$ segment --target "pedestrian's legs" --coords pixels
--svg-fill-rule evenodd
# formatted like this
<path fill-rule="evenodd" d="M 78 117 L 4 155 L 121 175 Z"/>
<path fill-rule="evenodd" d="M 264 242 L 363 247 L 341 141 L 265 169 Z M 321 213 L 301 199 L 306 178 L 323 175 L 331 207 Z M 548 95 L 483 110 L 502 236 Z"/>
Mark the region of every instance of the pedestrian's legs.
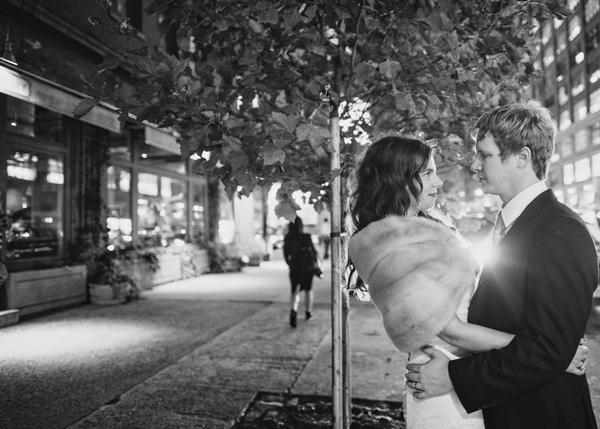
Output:
<path fill-rule="evenodd" d="M 314 296 L 312 290 L 309 290 L 305 291 L 305 300 L 306 316 L 306 320 L 309 320 L 312 316 L 313 300 Z"/>
<path fill-rule="evenodd" d="M 290 306 L 290 315 L 289 322 L 291 327 L 296 328 L 297 324 L 297 313 L 299 305 L 300 296 L 299 295 L 300 278 L 298 273 L 290 270 L 291 293 Z"/>
<path fill-rule="evenodd" d="M 294 329 L 297 325 L 297 312 L 299 304 L 300 299 L 299 292 L 297 291 L 291 294 L 291 302 L 290 320 L 289 322 L 290 324 Z"/>
<path fill-rule="evenodd" d="M 324 255 L 323 259 L 325 259 L 325 260 L 329 258 L 330 244 L 331 241 L 329 236 L 327 236 L 325 240 L 325 244 Z"/>

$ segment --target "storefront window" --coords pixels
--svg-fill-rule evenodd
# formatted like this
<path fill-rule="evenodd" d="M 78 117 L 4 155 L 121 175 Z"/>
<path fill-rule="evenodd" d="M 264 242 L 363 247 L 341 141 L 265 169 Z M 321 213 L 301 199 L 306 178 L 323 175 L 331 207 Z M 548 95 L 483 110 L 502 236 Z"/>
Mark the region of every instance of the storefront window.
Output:
<path fill-rule="evenodd" d="M 233 209 L 233 203 L 227 197 L 223 186 L 219 183 L 219 210 L 218 233 L 219 239 L 221 242 L 226 244 L 234 242 L 236 229 L 235 226 L 235 219 Z"/>
<path fill-rule="evenodd" d="M 7 102 L 6 128 L 10 132 L 26 136 L 39 138 L 54 142 L 62 142 L 63 140 L 61 136 L 63 127 L 63 119 L 62 115 L 44 108 L 12 97 L 8 97 Z"/>
<path fill-rule="evenodd" d="M 21 260 L 39 257 L 58 256 L 62 246 L 63 226 L 64 164 L 63 160 L 57 157 L 39 153 L 24 151 L 11 151 L 7 160 L 7 176 L 6 209 L 9 225 L 6 232 L 7 244 L 7 259 L 12 260 Z"/>
<path fill-rule="evenodd" d="M 195 242 L 199 242 L 203 240 L 205 236 L 206 220 L 205 222 L 206 210 L 206 202 L 207 186 L 205 182 L 201 183 L 194 183 L 192 185 L 192 196 L 193 200 L 192 213 L 193 218 L 192 221 L 192 237 Z"/>
<path fill-rule="evenodd" d="M 140 150 L 139 157 L 139 161 L 140 165 L 151 167 L 158 167 L 182 174 L 186 174 L 186 169 L 180 154 L 176 154 L 154 146 L 146 144 L 143 144 Z"/>
<path fill-rule="evenodd" d="M 167 177 L 160 177 L 154 174 L 140 173 L 138 177 L 138 217 L 139 225 L 138 234 L 140 242 L 149 246 L 159 245 L 164 246 L 181 243 L 187 238 L 187 209 L 185 194 L 185 182 Z"/>
<path fill-rule="evenodd" d="M 132 156 L 131 149 L 131 145 L 127 135 L 111 134 L 111 138 L 109 140 L 109 151 L 111 159 L 121 159 L 131 161 Z"/>
<path fill-rule="evenodd" d="M 108 213 L 107 224 L 109 237 L 109 241 L 113 244 L 119 247 L 131 243 L 132 238 L 131 196 L 131 173 L 126 169 L 110 166 L 107 168 L 107 178 L 108 186 L 107 195 Z"/>

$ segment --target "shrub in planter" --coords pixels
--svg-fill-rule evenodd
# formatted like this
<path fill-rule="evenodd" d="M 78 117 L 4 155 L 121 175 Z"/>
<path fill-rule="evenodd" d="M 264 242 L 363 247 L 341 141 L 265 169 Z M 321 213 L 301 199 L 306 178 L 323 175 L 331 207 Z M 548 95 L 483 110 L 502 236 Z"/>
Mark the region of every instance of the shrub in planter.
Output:
<path fill-rule="evenodd" d="M 116 261 L 116 265 L 120 268 L 120 273 L 125 273 L 132 278 L 139 290 L 147 289 L 151 289 L 153 281 L 154 274 L 159 270 L 160 266 L 158 255 L 156 251 L 152 248 L 148 248 L 140 246 L 118 249 L 119 257 Z"/>
<path fill-rule="evenodd" d="M 105 304 L 109 304 L 130 301 L 139 297 L 139 290 L 134 279 L 123 271 L 122 261 L 126 260 L 127 257 L 117 250 L 110 250 L 103 247 L 89 248 L 82 256 L 86 263 L 88 270 L 88 282 L 90 290 L 90 298 L 92 303 Z"/>
<path fill-rule="evenodd" d="M 202 246 L 207 250 L 209 261 L 209 271 L 212 273 L 234 272 L 241 271 L 243 265 L 240 252 L 236 245 L 232 244 L 225 244 L 218 242 L 207 242 Z"/>

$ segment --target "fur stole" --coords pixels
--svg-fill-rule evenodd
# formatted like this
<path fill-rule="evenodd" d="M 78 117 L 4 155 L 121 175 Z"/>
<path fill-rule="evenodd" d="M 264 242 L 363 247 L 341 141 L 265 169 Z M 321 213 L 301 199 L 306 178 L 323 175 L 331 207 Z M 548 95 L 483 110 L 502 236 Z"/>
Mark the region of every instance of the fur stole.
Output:
<path fill-rule="evenodd" d="M 349 255 L 359 275 L 368 287 L 373 302 L 382 315 L 385 330 L 395 346 L 404 353 L 414 351 L 435 338 L 455 313 L 463 296 L 474 284 L 479 265 L 462 240 L 449 228 L 437 222 L 423 218 L 390 216 L 371 224 L 351 237 L 349 244 Z"/>

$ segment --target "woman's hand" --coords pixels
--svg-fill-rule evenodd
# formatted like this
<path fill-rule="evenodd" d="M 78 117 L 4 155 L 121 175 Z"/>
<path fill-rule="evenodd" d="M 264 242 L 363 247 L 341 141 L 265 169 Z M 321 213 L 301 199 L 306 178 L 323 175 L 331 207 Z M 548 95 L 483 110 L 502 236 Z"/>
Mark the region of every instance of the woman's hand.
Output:
<path fill-rule="evenodd" d="M 566 371 L 568 373 L 576 375 L 584 375 L 586 366 L 587 357 L 589 353 L 589 349 L 585 344 L 586 338 L 582 338 L 573 358 Z"/>

